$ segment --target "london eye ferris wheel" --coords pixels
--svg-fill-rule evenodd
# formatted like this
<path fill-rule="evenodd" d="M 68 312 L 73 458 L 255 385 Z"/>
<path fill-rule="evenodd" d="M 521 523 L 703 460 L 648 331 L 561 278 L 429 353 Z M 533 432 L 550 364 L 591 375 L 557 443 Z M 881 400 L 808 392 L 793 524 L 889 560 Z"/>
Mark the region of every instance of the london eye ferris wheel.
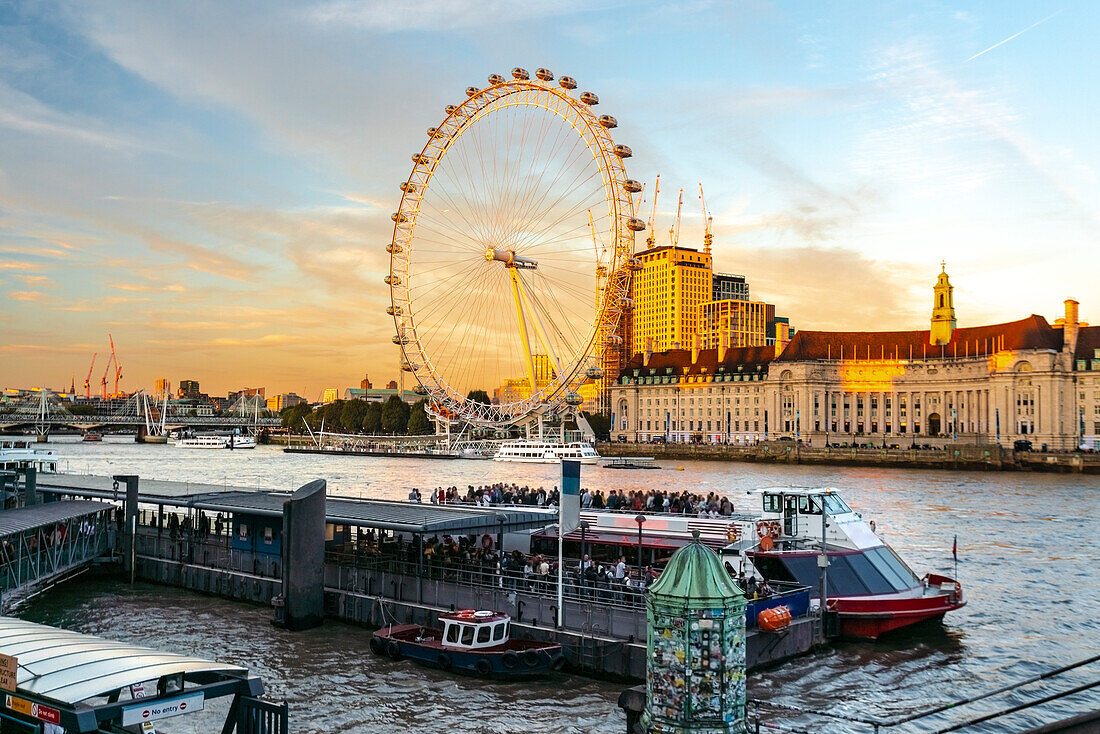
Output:
<path fill-rule="evenodd" d="M 646 227 L 634 214 L 633 195 L 643 187 L 627 176 L 624 163 L 631 150 L 612 141 L 615 118 L 593 112 L 599 100 L 592 92 L 576 93 L 576 80 L 539 68 L 533 77 L 517 67 L 509 79 L 493 74 L 486 88 L 468 87 L 465 100 L 447 107 L 443 122 L 427 130 L 427 140 L 405 182 L 390 244 L 390 312 L 395 322 L 394 343 L 401 348 L 404 370 L 416 376 L 416 391 L 428 398 L 433 412 L 453 420 L 494 427 L 512 426 L 541 414 L 579 405 L 582 384 L 605 379 L 600 363 L 606 349 L 622 346 L 618 330 L 621 314 L 634 306 L 628 297 L 631 275 L 642 266 L 633 256 L 634 233 Z M 500 386 L 497 402 L 491 406 L 468 398 L 469 391 Z"/>

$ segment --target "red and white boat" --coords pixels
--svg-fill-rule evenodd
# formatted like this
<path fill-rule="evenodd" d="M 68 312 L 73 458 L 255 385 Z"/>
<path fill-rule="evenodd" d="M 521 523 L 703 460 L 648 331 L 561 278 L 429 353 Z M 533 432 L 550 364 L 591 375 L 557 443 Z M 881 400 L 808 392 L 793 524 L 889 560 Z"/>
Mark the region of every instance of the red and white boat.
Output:
<path fill-rule="evenodd" d="M 749 494 L 761 498 L 760 516 L 754 523 L 741 523 L 738 541 L 726 546 L 721 553 L 734 568 L 774 581 L 792 582 L 809 586 L 818 601 L 825 586 L 826 610 L 837 613 L 841 637 L 871 639 L 920 622 L 937 619 L 966 604 L 961 584 L 957 580 L 937 574 L 917 575 L 858 513 L 854 512 L 833 488 L 778 488 L 757 489 Z"/>

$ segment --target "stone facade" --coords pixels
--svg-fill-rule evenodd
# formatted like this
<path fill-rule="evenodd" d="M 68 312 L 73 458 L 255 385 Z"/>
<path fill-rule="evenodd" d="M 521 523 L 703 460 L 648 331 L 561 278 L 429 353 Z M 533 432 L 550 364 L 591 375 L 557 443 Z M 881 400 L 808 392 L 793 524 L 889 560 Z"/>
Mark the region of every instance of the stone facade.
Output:
<path fill-rule="evenodd" d="M 1004 324 L 951 329 L 943 344 L 931 344 L 931 331 L 895 332 L 798 332 L 778 355 L 773 348 L 682 350 L 637 354 L 611 389 L 612 440 L 648 441 L 658 437 L 677 442 L 744 443 L 787 437 L 817 445 L 831 443 L 909 447 L 953 443 L 999 443 L 1011 447 L 1016 440 L 1029 440 L 1035 449 L 1064 450 L 1100 442 L 1100 328 L 1078 322 L 1076 301 L 1066 301 L 1066 316 L 1052 325 L 1039 315 Z"/>

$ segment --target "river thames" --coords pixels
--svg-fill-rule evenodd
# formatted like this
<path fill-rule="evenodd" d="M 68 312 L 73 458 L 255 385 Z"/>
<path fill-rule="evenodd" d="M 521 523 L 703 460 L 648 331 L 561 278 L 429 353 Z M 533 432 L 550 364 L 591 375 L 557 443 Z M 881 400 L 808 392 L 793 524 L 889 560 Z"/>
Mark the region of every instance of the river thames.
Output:
<path fill-rule="evenodd" d="M 750 696 L 818 710 L 890 718 L 960 697 L 971 696 L 1098 653 L 1100 637 L 1100 477 L 1079 475 L 926 471 L 669 461 L 661 471 L 623 471 L 584 466 L 581 484 L 596 489 L 666 489 L 727 494 L 745 510 L 744 490 L 776 485 L 835 486 L 919 574 L 935 571 L 953 575 L 951 543 L 958 536 L 959 573 L 969 604 L 943 621 L 884 643 L 836 643 L 817 652 L 750 676 Z M 540 682 L 488 684 L 377 658 L 368 651 L 369 631 L 329 621 L 320 629 L 294 635 L 270 626 L 271 610 L 151 585 L 78 581 L 34 599 L 20 610 L 19 616 L 68 628 L 241 664 L 263 677 L 270 698 L 290 701 L 293 732 L 624 732 L 626 721 L 614 702 L 624 686 L 564 675 Z M 251 451 L 190 451 L 113 436 L 96 445 L 64 437 L 47 446 L 59 453 L 62 471 L 97 474 L 133 473 L 146 478 L 289 490 L 315 478 L 327 479 L 329 494 L 404 500 L 410 489 L 503 482 L 549 487 L 557 484 L 557 467 L 460 460 L 455 461 L 284 454 L 279 447 L 263 446 Z M 965 731 L 990 732 L 1016 731 L 1100 706 L 1100 694 L 1078 695 Z M 1005 695 L 966 709 L 968 718 L 1100 677 L 1095 665 L 1057 683 L 1030 687 L 1031 696 Z M 870 726 L 819 719 L 794 719 L 790 721 L 824 733 L 870 732 Z M 213 711 L 175 721 L 170 731 L 205 732 L 214 728 Z M 883 732 L 923 732 L 963 720 L 958 712 Z"/>

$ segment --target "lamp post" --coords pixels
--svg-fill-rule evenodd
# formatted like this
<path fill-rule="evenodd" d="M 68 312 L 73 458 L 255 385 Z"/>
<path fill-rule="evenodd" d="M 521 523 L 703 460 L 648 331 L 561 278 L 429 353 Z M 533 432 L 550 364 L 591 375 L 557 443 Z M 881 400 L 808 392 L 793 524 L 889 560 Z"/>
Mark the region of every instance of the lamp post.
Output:
<path fill-rule="evenodd" d="M 642 546 L 643 538 L 642 540 L 643 525 L 647 519 L 643 514 L 639 514 L 634 518 L 638 525 L 638 564 L 637 564 L 639 576 L 640 579 L 642 572 Z"/>
<path fill-rule="evenodd" d="M 585 553 L 586 555 L 586 532 L 589 527 L 589 523 L 586 521 L 581 521 L 579 526 L 581 531 L 581 538 L 582 542 L 581 551 L 581 555 L 582 563 Z M 583 572 L 583 569 L 580 570 Z"/>

